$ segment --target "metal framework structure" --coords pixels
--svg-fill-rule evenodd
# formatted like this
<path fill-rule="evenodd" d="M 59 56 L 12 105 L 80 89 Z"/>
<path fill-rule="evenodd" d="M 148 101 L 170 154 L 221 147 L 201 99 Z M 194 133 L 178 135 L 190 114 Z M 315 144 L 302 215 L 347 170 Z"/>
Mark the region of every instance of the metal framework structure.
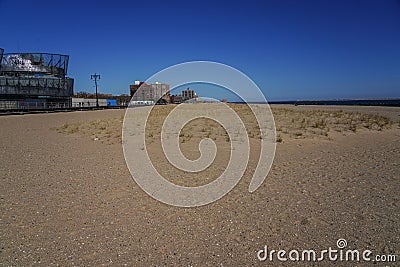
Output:
<path fill-rule="evenodd" d="M 0 63 L 3 62 L 2 61 L 4 50 L 3 48 L 0 48 Z M 0 64 L 0 68 L 1 68 L 1 64 Z"/>
<path fill-rule="evenodd" d="M 58 106 L 66 107 L 71 106 L 71 97 L 73 94 L 73 79 L 66 77 L 67 73 L 69 56 L 60 54 L 38 53 L 7 53 L 3 54 L 4 50 L 2 48 L 0 59 L 0 109 L 22 109 L 29 108 L 33 105 L 37 108 L 60 107 Z"/>
<path fill-rule="evenodd" d="M 54 76 L 62 78 L 66 76 L 67 73 L 69 56 L 67 55 L 56 54 L 42 53 L 7 53 L 3 55 L 0 68 L 0 73 L 17 76 L 22 75 L 40 74 Z"/>

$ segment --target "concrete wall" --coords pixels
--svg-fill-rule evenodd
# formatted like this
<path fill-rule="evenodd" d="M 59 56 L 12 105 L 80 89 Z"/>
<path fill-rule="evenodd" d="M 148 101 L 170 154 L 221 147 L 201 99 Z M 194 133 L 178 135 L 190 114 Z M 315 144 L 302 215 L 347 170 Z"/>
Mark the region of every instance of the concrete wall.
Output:
<path fill-rule="evenodd" d="M 72 107 L 96 107 L 96 99 L 75 98 L 74 98 L 72 98 Z M 98 99 L 99 106 L 107 106 L 107 100 L 105 99 Z"/>

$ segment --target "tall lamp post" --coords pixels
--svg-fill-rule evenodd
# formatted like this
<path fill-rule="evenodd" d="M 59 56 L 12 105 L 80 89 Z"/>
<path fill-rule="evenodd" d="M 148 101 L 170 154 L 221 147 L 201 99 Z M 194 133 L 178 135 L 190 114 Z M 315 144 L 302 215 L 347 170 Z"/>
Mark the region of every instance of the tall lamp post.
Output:
<path fill-rule="evenodd" d="M 100 75 L 99 75 L 95 73 L 94 75 L 91 75 L 91 80 L 94 80 L 96 89 L 96 107 L 99 108 L 98 99 L 98 93 L 97 80 L 100 79 Z"/>

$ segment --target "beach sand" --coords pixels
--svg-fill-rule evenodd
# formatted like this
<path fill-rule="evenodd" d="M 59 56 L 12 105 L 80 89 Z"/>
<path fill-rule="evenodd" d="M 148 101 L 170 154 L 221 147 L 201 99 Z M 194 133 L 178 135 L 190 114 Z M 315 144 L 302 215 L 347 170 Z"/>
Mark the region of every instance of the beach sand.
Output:
<path fill-rule="evenodd" d="M 113 110 L 0 116 L 1 131 L 0 170 L 1 185 L 0 190 L 0 266 L 54 265 L 105 265 L 152 266 L 156 265 L 195 266 L 220 266 L 283 265 L 275 257 L 273 262 L 259 262 L 256 253 L 267 245 L 269 249 L 302 250 L 308 249 L 321 250 L 336 247 L 336 241 L 342 238 L 347 240 L 347 249 L 370 250 L 375 254 L 400 254 L 400 108 L 356 107 L 297 107 L 273 106 L 277 130 L 277 143 L 276 156 L 269 175 L 260 188 L 253 193 L 247 191 L 258 151 L 254 148 L 248 170 L 235 188 L 220 200 L 205 206 L 193 208 L 178 208 L 161 203 L 147 195 L 133 180 L 125 163 L 121 143 L 121 127 L 124 110 Z M 227 141 L 222 130 L 218 126 L 200 122 L 181 136 L 182 150 L 186 156 L 196 158 L 199 152 L 192 149 L 201 137 L 210 133 L 225 153 Z M 202 183 L 212 180 L 212 174 L 223 171 L 226 157 L 217 158 L 211 169 L 201 175 Z M 157 134 L 155 130 L 148 150 L 161 167 L 165 165 L 160 148 L 157 148 Z M 165 172 L 175 183 L 184 183 L 182 174 L 165 167 Z M 257 146 L 257 130 L 250 137 L 252 146 Z M 317 264 L 329 266 L 333 263 L 326 260 Z M 302 266 L 316 263 L 293 263 Z"/>

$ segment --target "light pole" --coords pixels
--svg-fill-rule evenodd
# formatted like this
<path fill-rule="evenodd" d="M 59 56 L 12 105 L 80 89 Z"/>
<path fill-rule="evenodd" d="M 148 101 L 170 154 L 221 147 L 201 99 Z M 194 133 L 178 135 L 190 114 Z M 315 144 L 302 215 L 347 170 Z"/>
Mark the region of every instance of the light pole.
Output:
<path fill-rule="evenodd" d="M 100 75 L 99 75 L 95 73 L 94 75 L 91 75 L 91 80 L 94 80 L 96 89 L 96 107 L 99 108 L 98 99 L 98 93 L 97 80 L 100 79 Z"/>

